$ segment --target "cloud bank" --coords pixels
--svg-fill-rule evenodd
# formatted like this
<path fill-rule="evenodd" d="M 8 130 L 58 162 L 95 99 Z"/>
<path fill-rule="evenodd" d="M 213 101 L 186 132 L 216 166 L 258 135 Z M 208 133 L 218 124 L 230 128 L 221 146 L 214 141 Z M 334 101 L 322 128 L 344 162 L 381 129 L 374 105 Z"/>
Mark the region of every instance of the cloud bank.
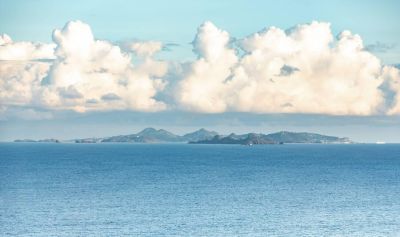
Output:
<path fill-rule="evenodd" d="M 275 27 L 271 27 L 239 40 L 233 40 L 229 33 L 216 27 L 212 22 L 206 22 L 199 27 L 193 43 L 193 51 L 198 57 L 195 61 L 182 63 L 155 60 L 154 55 L 165 47 L 158 41 L 132 42 L 123 47 L 104 40 L 99 40 L 94 37 L 89 25 L 78 21 L 70 21 L 63 28 L 53 31 L 53 43 L 13 42 L 9 36 L 4 34 L 0 36 L 0 101 L 1 111 L 7 112 L 7 108 L 19 106 L 44 108 L 49 110 L 102 111 L 116 110 L 155 111 L 174 109 L 208 113 L 220 113 L 228 111 L 259 113 L 295 113 L 348 115 L 400 114 L 400 71 L 396 67 L 383 65 L 363 44 L 361 37 L 345 30 L 336 37 L 331 33 L 330 23 L 316 22 L 296 26 L 286 31 Z M 140 60 L 132 60 L 133 55 Z"/>
<path fill-rule="evenodd" d="M 398 95 L 399 74 L 397 69 L 390 67 L 382 66 L 379 59 L 364 49 L 361 37 L 345 30 L 335 39 L 328 23 L 313 22 L 305 25 L 299 25 L 286 31 L 273 27 L 249 36 L 239 41 L 240 48 L 245 54 L 241 56 L 230 46 L 228 33 L 217 28 L 210 22 L 205 22 L 199 29 L 194 43 L 196 51 L 199 57 L 197 61 L 193 62 L 180 83 L 180 87 L 178 91 L 178 101 L 187 108 L 202 112 L 215 112 L 234 111 L 264 113 L 312 113 L 342 115 L 368 115 L 383 112 L 398 113 L 398 96 L 390 108 L 385 108 L 385 92 L 381 87 L 384 82 L 389 83 L 388 90 L 394 91 Z"/>
<path fill-rule="evenodd" d="M 165 109 L 166 105 L 162 101 L 158 101 L 153 98 L 164 86 L 165 82 L 161 79 L 167 71 L 167 63 L 153 60 L 149 55 L 143 63 L 136 65 L 132 63 L 130 52 L 121 52 L 120 47 L 109 42 L 95 39 L 89 26 L 79 21 L 71 21 L 61 30 L 57 29 L 53 33 L 53 44 L 13 43 L 8 36 L 2 36 L 0 51 L 1 59 L 8 60 L 0 63 L 1 82 L 0 87 L 2 92 L 0 96 L 3 107 L 17 104 L 22 105 L 34 105 L 56 110 L 69 109 L 81 112 L 92 110 L 121 110 L 156 111 Z M 52 62 L 46 62 L 49 58 Z"/>

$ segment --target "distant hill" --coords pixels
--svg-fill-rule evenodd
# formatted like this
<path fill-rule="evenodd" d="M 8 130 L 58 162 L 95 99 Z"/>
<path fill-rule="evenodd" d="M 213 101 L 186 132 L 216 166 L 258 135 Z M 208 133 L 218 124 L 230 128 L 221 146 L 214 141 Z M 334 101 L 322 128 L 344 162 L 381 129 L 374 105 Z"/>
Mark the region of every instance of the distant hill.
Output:
<path fill-rule="evenodd" d="M 85 138 L 83 139 L 77 139 L 70 141 L 67 142 L 83 143 L 97 143 L 102 141 L 102 138 Z"/>
<path fill-rule="evenodd" d="M 43 143 L 59 143 L 61 142 L 57 139 L 44 139 L 40 140 L 26 139 L 16 139 L 18 140 L 14 140 L 14 142 L 28 142 L 32 143 L 36 142 Z"/>
<path fill-rule="evenodd" d="M 240 144 L 244 145 L 269 144 L 299 143 L 352 143 L 348 138 L 342 138 L 312 133 L 299 133 L 282 131 L 282 132 L 275 133 L 264 135 L 266 134 L 258 134 L 252 133 L 240 135 L 231 134 L 227 136 L 222 136 L 218 135 L 210 139 L 202 140 L 195 142 L 190 142 L 193 144 Z"/>
<path fill-rule="evenodd" d="M 138 133 L 126 135 L 121 135 L 102 138 L 88 138 L 69 140 L 64 142 L 87 143 L 113 142 L 118 143 L 160 143 L 183 142 L 195 144 L 240 144 L 245 145 L 268 144 L 297 143 L 351 143 L 350 139 L 311 133 L 299 133 L 283 131 L 275 133 L 267 134 L 256 133 L 240 134 L 239 135 L 232 133 L 228 135 L 220 135 L 214 131 L 209 131 L 203 128 L 193 132 L 180 136 L 163 129 L 146 128 Z M 48 142 L 59 143 L 60 141 L 56 139 L 47 139 L 39 140 L 23 139 L 21 140 L 16 140 L 13 142 Z"/>
<path fill-rule="evenodd" d="M 196 141 L 190 142 L 188 143 L 195 144 L 236 144 L 247 145 L 270 144 L 274 144 L 278 143 L 266 137 L 266 136 L 262 134 L 248 133 L 250 134 L 241 135 L 231 134 L 227 136 L 216 135 L 211 139 Z"/>
<path fill-rule="evenodd" d="M 185 134 L 183 137 L 185 140 L 186 141 L 192 142 L 194 141 L 207 140 L 212 138 L 217 135 L 218 135 L 218 133 L 214 131 L 209 131 L 203 128 L 200 129 L 194 132 Z"/>
<path fill-rule="evenodd" d="M 36 140 L 30 139 L 18 139 L 14 140 L 14 142 L 38 142 Z"/>
<path fill-rule="evenodd" d="M 127 142 L 148 143 L 170 142 L 185 142 L 186 140 L 182 137 L 178 135 L 176 135 L 170 132 L 163 129 L 155 130 L 157 129 L 151 128 L 147 128 L 136 134 L 115 136 L 107 138 L 102 139 L 101 142 Z"/>
<path fill-rule="evenodd" d="M 349 142 L 351 141 L 347 138 L 341 138 L 333 136 L 328 136 L 319 134 L 302 132 L 300 133 L 281 131 L 282 132 L 272 133 L 265 136 L 277 142 L 286 143 L 344 143 Z"/>

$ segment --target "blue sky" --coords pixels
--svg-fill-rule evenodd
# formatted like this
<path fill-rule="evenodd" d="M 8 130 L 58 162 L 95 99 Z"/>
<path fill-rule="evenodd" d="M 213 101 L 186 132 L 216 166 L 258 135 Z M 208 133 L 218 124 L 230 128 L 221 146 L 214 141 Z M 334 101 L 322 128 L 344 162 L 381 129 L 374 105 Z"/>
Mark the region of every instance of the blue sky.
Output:
<path fill-rule="evenodd" d="M 165 44 L 177 44 L 158 54 L 154 58 L 176 62 L 191 62 L 202 55 L 194 53 L 192 43 L 198 31 L 198 27 L 205 21 L 210 21 L 219 28 L 229 32 L 231 38 L 242 39 L 266 28 L 273 26 L 283 29 L 288 29 L 297 25 L 309 23 L 315 20 L 330 23 L 332 31 L 335 36 L 346 29 L 361 36 L 365 46 L 385 65 L 400 64 L 400 17 L 398 13 L 400 9 L 400 1 L 393 0 L 379 1 L 367 0 L 305 1 L 185 1 L 181 0 L 161 1 L 124 1 L 120 0 L 106 1 L 97 1 L 93 0 L 79 1 L 74 0 L 64 1 L 39 0 L 33 1 L 16 0 L 10 1 L 0 0 L 0 34 L 6 33 L 15 41 L 26 41 L 51 43 L 53 29 L 61 29 L 70 20 L 79 20 L 89 25 L 95 38 L 109 41 L 116 45 L 129 41 L 159 41 Z M 148 112 L 132 111 L 111 111 L 79 113 L 39 107 L 27 106 L 31 110 L 42 112 L 45 116 L 29 119 L 26 112 L 6 115 L 0 123 L 0 140 L 7 140 L 19 138 L 39 138 L 50 137 L 65 138 L 103 136 L 135 132 L 147 126 L 159 127 L 182 133 L 201 127 L 209 128 L 222 132 L 234 131 L 239 132 L 269 132 L 284 130 L 319 132 L 341 136 L 348 136 L 356 140 L 372 142 L 379 140 L 400 142 L 400 115 L 373 115 L 365 116 L 321 114 L 317 115 L 302 113 L 298 114 L 225 112 L 213 114 L 185 111 Z M 18 107 L 7 111 L 18 111 Z"/>
<path fill-rule="evenodd" d="M 159 40 L 164 42 L 177 43 L 183 46 L 174 49 L 170 56 L 180 60 L 193 57 L 189 43 L 193 40 L 196 29 L 201 23 L 208 20 L 231 33 L 232 36 L 240 38 L 261 30 L 266 27 L 275 26 L 286 29 L 298 24 L 310 22 L 314 20 L 331 22 L 335 34 L 347 29 L 360 34 L 367 45 L 379 42 L 390 45 L 400 42 L 399 14 L 400 2 L 395 0 L 376 1 L 372 0 L 354 0 L 318 1 L 312 0 L 292 1 L 288 0 L 278 1 L 246 1 L 224 0 L 214 1 L 210 0 L 190 1 L 181 0 L 159 1 L 150 0 L 144 1 L 134 1 L 121 0 L 105 1 L 87 0 L 83 1 L 75 0 L 63 1 L 41 0 L 30 1 L 20 0 L 0 0 L 0 32 L 9 34 L 13 39 L 50 42 L 51 38 L 50 32 L 61 27 L 70 20 L 81 20 L 89 24 L 98 38 L 117 41 L 135 38 L 143 40 Z M 387 63 L 400 63 L 400 46 L 390 52 L 380 53 L 379 57 Z"/>

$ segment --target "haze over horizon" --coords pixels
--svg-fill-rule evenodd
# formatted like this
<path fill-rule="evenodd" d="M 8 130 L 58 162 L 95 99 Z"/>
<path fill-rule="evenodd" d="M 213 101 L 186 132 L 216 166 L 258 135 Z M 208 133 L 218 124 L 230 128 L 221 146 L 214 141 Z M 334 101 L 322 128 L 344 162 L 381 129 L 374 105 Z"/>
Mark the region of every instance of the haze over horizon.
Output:
<path fill-rule="evenodd" d="M 336 0 L 326 4 L 316 1 L 289 2 L 262 1 L 250 4 L 245 1 L 202 1 L 191 3 L 176 0 L 168 2 L 148 1 L 120 1 L 106 2 L 86 1 L 81 4 L 73 4 L 69 1 L 54 2 L 47 0 L 29 2 L 19 1 L 0 1 L 0 142 L 23 138 L 51 138 L 68 139 L 88 137 L 100 137 L 137 132 L 146 127 L 162 128 L 180 134 L 204 127 L 221 133 L 274 132 L 280 131 L 311 132 L 350 138 L 360 142 L 400 142 L 400 30 L 398 26 L 400 3 L 396 1 L 355 1 L 349 2 Z"/>

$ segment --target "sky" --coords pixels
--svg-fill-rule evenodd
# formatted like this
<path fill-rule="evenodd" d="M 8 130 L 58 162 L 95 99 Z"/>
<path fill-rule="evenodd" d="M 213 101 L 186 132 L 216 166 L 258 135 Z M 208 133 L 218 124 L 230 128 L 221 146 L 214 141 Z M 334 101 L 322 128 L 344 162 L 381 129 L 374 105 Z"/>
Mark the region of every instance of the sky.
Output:
<path fill-rule="evenodd" d="M 331 135 L 346 136 L 361 142 L 373 142 L 377 141 L 400 142 L 400 52 L 399 1 L 343 1 L 185 1 L 100 1 L 0 0 L 0 142 L 21 138 L 37 139 L 52 137 L 64 139 L 134 133 L 148 126 L 167 129 L 180 134 L 203 127 L 223 133 L 272 132 L 283 130 L 317 132 Z"/>

